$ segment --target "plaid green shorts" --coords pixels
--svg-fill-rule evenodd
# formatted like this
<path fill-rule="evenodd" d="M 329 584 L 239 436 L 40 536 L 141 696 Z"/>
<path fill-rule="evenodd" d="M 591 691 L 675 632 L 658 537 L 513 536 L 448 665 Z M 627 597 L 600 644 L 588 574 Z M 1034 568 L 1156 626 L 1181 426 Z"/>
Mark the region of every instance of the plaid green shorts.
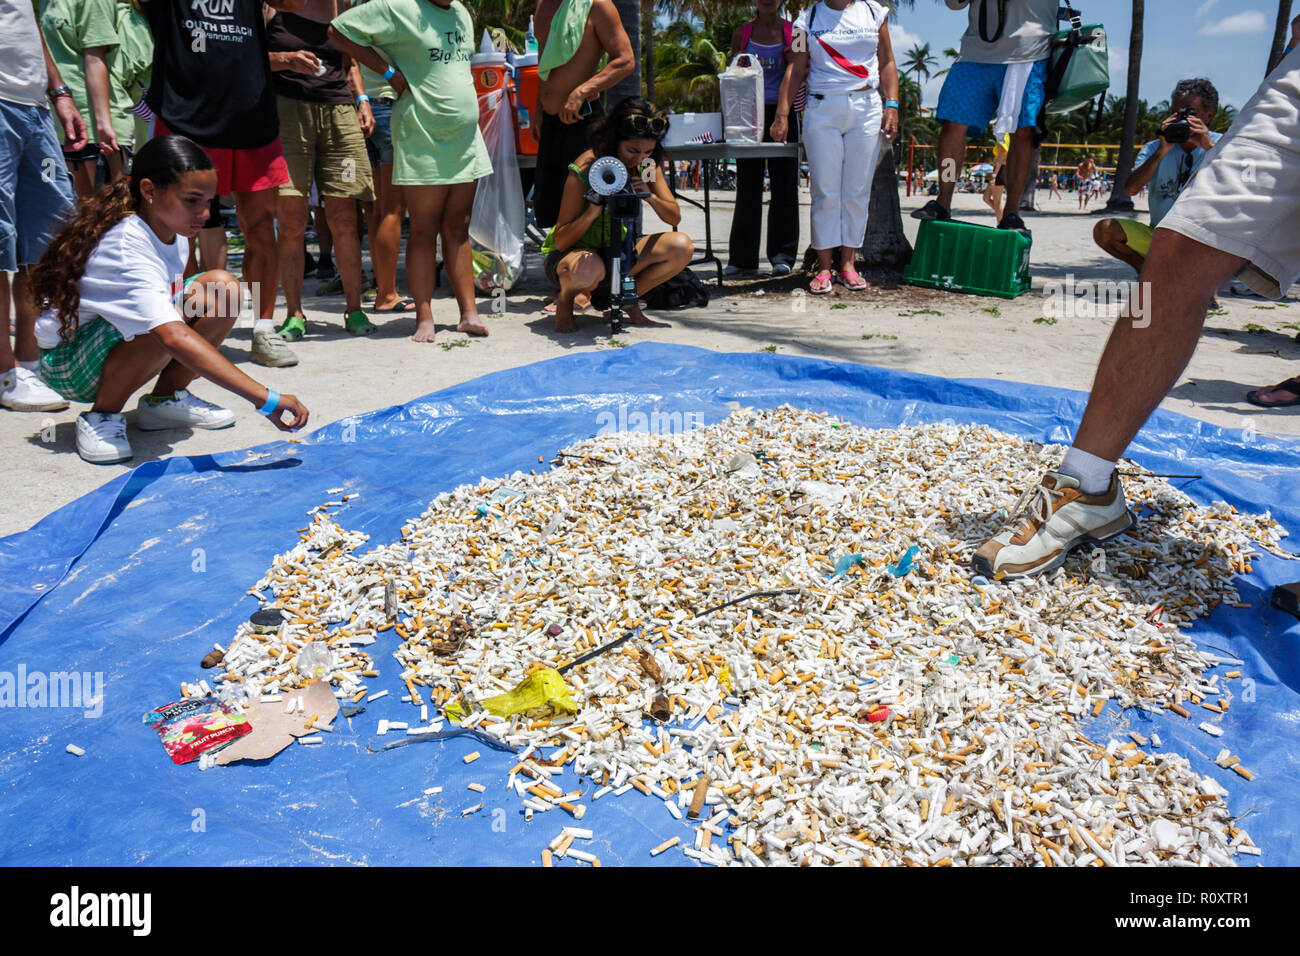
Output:
<path fill-rule="evenodd" d="M 45 382 L 65 399 L 80 402 L 93 402 L 96 398 L 104 363 L 109 352 L 124 339 L 120 331 L 104 318 L 98 316 L 88 324 L 78 327 L 71 341 L 63 342 L 51 349 L 40 349 L 40 373 Z"/>

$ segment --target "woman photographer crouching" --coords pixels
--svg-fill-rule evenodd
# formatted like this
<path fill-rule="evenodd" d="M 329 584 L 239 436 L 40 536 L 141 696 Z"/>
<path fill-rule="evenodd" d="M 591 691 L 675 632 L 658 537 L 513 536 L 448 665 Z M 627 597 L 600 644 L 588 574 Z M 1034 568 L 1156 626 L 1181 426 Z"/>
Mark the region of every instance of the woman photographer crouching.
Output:
<path fill-rule="evenodd" d="M 628 170 L 628 187 L 638 193 L 649 193 L 643 204 L 669 226 L 676 226 L 681 220 L 680 208 L 668 185 L 661 141 L 668 129 L 667 113 L 641 97 L 629 97 L 618 104 L 591 132 L 592 147 L 570 164 L 556 225 L 548 233 L 542 247 L 546 275 L 561 288 L 556 304 L 555 332 L 574 332 L 577 328 L 573 315 L 574 299 L 579 293 L 592 293 L 593 303 L 604 310 L 609 302 L 605 254 L 615 254 L 624 236 L 614 234 L 614 223 L 605 208 L 604 197 L 595 194 L 588 181 L 588 170 L 597 157 L 616 156 Z M 693 253 L 693 241 L 682 232 L 666 232 L 642 237 L 636 244 L 636 261 L 630 272 L 635 278 L 638 297 L 679 273 L 687 266 Z M 651 325 L 636 303 L 625 309 L 631 325 Z"/>

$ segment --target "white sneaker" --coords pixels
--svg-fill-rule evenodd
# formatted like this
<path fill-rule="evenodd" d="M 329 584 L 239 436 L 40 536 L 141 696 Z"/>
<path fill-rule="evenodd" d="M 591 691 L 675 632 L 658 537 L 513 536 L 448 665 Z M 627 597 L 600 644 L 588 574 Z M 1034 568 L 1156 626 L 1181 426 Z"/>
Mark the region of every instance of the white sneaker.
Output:
<path fill-rule="evenodd" d="M 1005 528 L 977 550 L 972 563 L 979 573 L 997 581 L 1044 574 L 1061 566 L 1072 549 L 1085 544 L 1101 544 L 1130 529 L 1136 521 L 1127 508 L 1118 473 L 1113 473 L 1107 491 L 1099 496 L 1082 493 L 1076 479 L 1057 472 L 1048 472 L 1037 487 L 1026 493 L 1012 510 L 1011 520 Z"/>
<path fill-rule="evenodd" d="M 76 440 L 78 453 L 84 461 L 100 464 L 109 464 L 127 461 L 133 457 L 133 451 L 126 437 L 126 421 L 124 415 L 117 413 L 99 413 L 91 411 L 80 414 L 76 422 Z"/>
<path fill-rule="evenodd" d="M 68 408 L 69 403 L 53 390 L 35 373 L 24 367 L 20 366 L 10 369 L 0 376 L 0 405 L 15 411 L 58 411 Z"/>
<path fill-rule="evenodd" d="M 140 398 L 137 408 L 137 425 L 142 430 L 158 430 L 182 427 L 208 429 L 219 429 L 232 426 L 235 422 L 235 414 L 229 410 L 203 400 L 184 390 L 177 390 L 172 398 L 159 400 L 144 395 Z"/>

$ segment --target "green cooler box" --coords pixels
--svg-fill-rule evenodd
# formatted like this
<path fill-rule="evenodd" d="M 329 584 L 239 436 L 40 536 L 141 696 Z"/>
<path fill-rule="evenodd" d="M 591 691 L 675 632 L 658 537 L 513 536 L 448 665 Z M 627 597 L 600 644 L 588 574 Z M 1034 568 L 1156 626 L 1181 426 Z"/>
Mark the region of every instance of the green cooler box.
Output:
<path fill-rule="evenodd" d="M 954 221 L 923 221 L 920 226 L 913 256 L 904 273 L 904 279 L 909 284 L 981 295 L 1014 298 L 1030 290 L 1031 282 L 1029 273 L 1031 238 L 1015 230 L 1005 230 Z"/>

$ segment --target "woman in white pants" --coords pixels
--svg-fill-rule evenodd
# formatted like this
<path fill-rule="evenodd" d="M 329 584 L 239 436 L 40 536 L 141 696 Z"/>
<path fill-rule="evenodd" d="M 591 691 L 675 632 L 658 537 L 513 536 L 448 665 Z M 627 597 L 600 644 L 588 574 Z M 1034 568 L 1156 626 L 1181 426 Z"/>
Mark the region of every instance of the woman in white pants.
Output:
<path fill-rule="evenodd" d="M 891 139 L 898 129 L 898 74 L 887 29 L 888 8 L 876 0 L 823 0 L 802 13 L 795 21 L 791 54 L 771 131 L 773 141 L 785 142 L 791 100 L 806 80 L 809 96 L 804 116 L 803 137 L 810 171 L 812 244 L 818 256 L 817 272 L 809 287 L 813 294 L 826 294 L 837 280 L 849 290 L 865 290 L 866 284 L 855 268 L 855 255 L 865 236 L 871 188 L 881 137 Z M 834 250 L 839 249 L 839 274 L 831 271 Z"/>

